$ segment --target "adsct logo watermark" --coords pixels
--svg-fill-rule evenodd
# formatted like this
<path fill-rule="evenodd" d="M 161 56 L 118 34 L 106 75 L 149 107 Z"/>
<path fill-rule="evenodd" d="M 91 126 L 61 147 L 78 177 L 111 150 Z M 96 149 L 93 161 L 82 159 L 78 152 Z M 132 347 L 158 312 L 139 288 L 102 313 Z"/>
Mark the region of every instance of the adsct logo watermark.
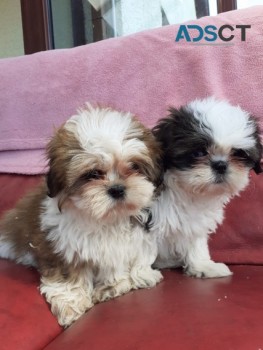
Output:
<path fill-rule="evenodd" d="M 184 42 L 183 41 L 195 44 L 204 45 L 225 45 L 234 44 L 230 42 L 235 38 L 236 31 L 241 31 L 240 41 L 246 41 L 247 37 L 247 30 L 251 28 L 251 25 L 236 25 L 234 26 L 227 24 L 218 27 L 214 25 L 208 25 L 204 27 L 195 24 L 193 25 L 180 25 L 176 34 L 175 42 L 180 42 Z"/>

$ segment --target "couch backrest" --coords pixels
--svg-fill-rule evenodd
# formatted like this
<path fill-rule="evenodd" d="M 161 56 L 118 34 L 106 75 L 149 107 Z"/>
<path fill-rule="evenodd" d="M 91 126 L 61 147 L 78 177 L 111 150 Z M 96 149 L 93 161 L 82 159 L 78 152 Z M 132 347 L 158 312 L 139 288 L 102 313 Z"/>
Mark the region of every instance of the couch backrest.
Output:
<path fill-rule="evenodd" d="M 198 45 L 184 41 L 174 42 L 179 25 L 172 25 L 120 38 L 107 40 L 71 49 L 49 51 L 21 57 L 0 60 L 0 172 L 34 174 L 46 172 L 43 150 L 55 127 L 60 125 L 87 101 L 133 112 L 148 126 L 153 126 L 158 119 L 166 115 L 167 108 L 171 105 L 179 106 L 193 99 L 213 95 L 219 98 L 225 98 L 234 104 L 238 104 L 250 112 L 263 118 L 262 97 L 263 75 L 262 71 L 263 53 L 263 29 L 262 25 L 263 5 L 248 9 L 230 12 L 214 17 L 207 17 L 191 22 L 200 26 L 213 25 L 218 28 L 225 24 L 237 25 L 248 24 L 252 27 L 246 31 L 246 41 L 241 41 L 241 30 L 234 30 L 235 38 L 230 42 L 217 41 L 208 45 L 204 40 Z M 226 29 L 224 34 L 231 35 L 230 30 Z M 191 31 L 195 37 L 196 31 Z"/>

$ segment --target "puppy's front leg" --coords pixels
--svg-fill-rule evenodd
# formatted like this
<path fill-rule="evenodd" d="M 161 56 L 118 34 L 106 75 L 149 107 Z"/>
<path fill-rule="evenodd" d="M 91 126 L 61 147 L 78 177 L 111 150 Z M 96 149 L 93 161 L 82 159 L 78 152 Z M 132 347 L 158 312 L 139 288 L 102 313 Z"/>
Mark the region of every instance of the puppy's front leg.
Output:
<path fill-rule="evenodd" d="M 105 282 L 101 285 L 96 286 L 94 290 L 93 298 L 93 302 L 96 303 L 103 302 L 117 297 L 127 293 L 132 289 L 149 288 L 153 287 L 163 279 L 162 274 L 157 270 L 152 269 L 151 266 L 141 266 L 137 265 L 131 268 L 130 274 L 125 274 L 121 277 L 115 280 L 115 282 Z"/>
<path fill-rule="evenodd" d="M 184 261 L 184 269 L 187 275 L 200 278 L 216 278 L 228 276 L 232 275 L 232 273 L 227 266 L 223 263 L 216 263 L 211 259 L 208 248 L 207 237 L 201 238 L 196 238 L 189 243 L 189 240 L 186 246 L 186 255 Z"/>
<path fill-rule="evenodd" d="M 160 271 L 152 269 L 151 266 L 136 265 L 132 267 L 130 272 L 125 272 L 120 276 L 114 276 L 108 281 L 104 279 L 104 283 L 97 285 L 94 291 L 93 298 L 93 302 L 96 303 L 106 301 L 117 297 L 127 293 L 133 289 L 145 288 L 149 288 L 154 287 L 157 283 L 161 281 L 163 277 Z"/>
<path fill-rule="evenodd" d="M 134 266 L 131 271 L 131 276 L 133 283 L 133 287 L 134 289 L 143 288 L 151 288 L 153 287 L 163 279 L 163 277 L 160 271 L 154 269 L 150 266 L 141 266 L 137 265 L 139 266 Z"/>
<path fill-rule="evenodd" d="M 68 327 L 81 316 L 85 313 L 86 310 L 90 309 L 93 305 L 91 297 L 91 289 L 86 280 L 73 281 L 60 279 L 56 279 L 48 277 L 41 277 L 40 293 L 45 295 L 47 302 L 50 303 L 52 312 L 57 318 L 59 324 L 64 327 Z"/>
<path fill-rule="evenodd" d="M 94 290 L 93 297 L 93 302 L 96 303 L 103 302 L 117 297 L 127 293 L 132 289 L 132 284 L 130 278 L 124 276 L 124 277 L 115 282 L 110 284 L 104 283 L 102 285 L 98 285 Z"/>

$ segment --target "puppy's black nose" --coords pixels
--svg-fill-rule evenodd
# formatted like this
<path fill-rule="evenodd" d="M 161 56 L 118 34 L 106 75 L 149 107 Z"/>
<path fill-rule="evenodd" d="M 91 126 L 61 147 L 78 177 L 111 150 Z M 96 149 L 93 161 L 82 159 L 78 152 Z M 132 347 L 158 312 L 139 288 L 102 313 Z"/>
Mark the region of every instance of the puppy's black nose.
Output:
<path fill-rule="evenodd" d="M 226 171 L 228 166 L 227 162 L 223 161 L 216 161 L 212 162 L 212 167 L 216 172 L 220 174 L 224 174 Z"/>
<path fill-rule="evenodd" d="M 112 198 L 117 199 L 123 199 L 125 195 L 125 188 L 126 190 L 125 186 L 118 184 L 116 184 L 112 186 L 108 189 L 108 193 Z"/>

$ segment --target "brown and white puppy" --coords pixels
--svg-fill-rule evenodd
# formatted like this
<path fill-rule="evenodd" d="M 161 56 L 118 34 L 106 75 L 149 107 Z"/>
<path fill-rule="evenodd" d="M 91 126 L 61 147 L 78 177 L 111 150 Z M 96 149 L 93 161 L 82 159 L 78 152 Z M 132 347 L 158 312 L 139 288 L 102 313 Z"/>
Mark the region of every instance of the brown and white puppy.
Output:
<path fill-rule="evenodd" d="M 161 177 L 158 145 L 151 132 L 147 129 L 129 113 L 123 113 L 112 110 L 88 106 L 77 115 L 70 118 L 56 133 L 48 145 L 47 150 L 50 168 L 47 178 L 35 192 L 22 199 L 13 210 L 7 212 L 0 225 L 0 257 L 14 259 L 17 263 L 36 266 L 41 274 L 40 291 L 51 305 L 51 310 L 57 317 L 60 325 L 67 327 L 95 303 L 119 296 L 132 289 L 152 287 L 163 278 L 160 272 L 151 268 L 157 254 L 157 247 L 153 236 L 144 230 L 140 221 L 148 217 L 144 209 L 151 204 L 156 186 Z"/>

